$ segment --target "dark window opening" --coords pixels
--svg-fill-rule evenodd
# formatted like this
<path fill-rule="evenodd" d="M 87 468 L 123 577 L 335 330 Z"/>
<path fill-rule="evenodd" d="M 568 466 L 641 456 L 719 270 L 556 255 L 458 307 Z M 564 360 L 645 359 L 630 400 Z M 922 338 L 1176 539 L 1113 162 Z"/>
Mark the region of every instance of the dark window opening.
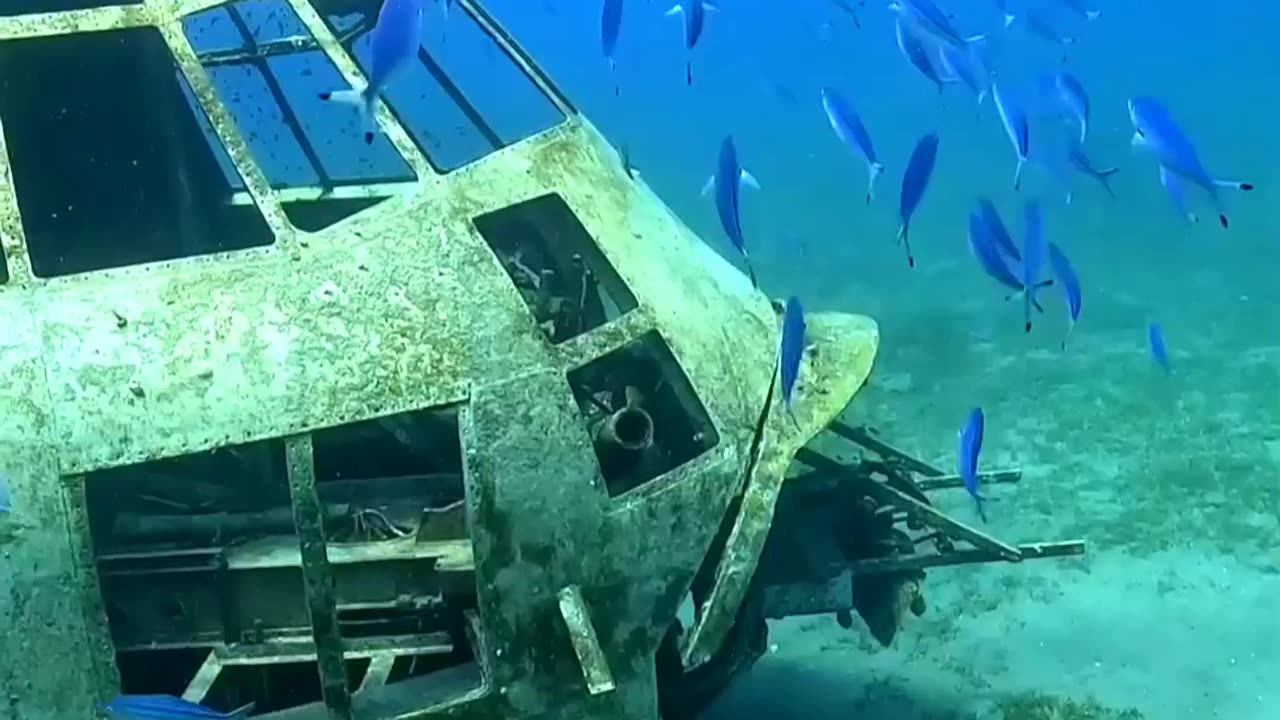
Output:
<path fill-rule="evenodd" d="M 425 541 L 466 538 L 461 448 L 457 406 L 407 412 L 325 429 L 313 433 L 315 469 L 319 495 L 325 502 L 348 506 L 347 515 L 328 529 L 330 542 L 360 543 L 377 542 L 412 537 Z"/>
<path fill-rule="evenodd" d="M 595 452 L 610 496 L 614 497 L 642 485 L 695 458 L 716 445 L 720 439 L 705 409 L 659 332 L 651 331 L 640 338 L 569 373 L 569 383 L 594 441 Z"/>
<path fill-rule="evenodd" d="M 12 16 L 29 14 L 81 10 L 120 5 L 130 5 L 141 4 L 142 0 L 5 0 L 0 5 L 0 16 Z"/>
<path fill-rule="evenodd" d="M 536 322 L 552 343 L 561 343 L 594 329 L 636 308 L 637 300 L 560 195 L 548 194 L 543 196 L 476 217 L 473 223 L 495 254 L 529 308 Z"/>
<path fill-rule="evenodd" d="M 309 629 L 297 561 L 298 549 L 282 442 L 264 441 L 88 473 L 84 481 L 90 531 L 112 638 L 118 651 L 206 648 L 255 636 L 283 634 Z M 258 571 L 260 578 L 251 588 L 243 587 L 244 578 Z"/>
<path fill-rule="evenodd" d="M 25 39 L 0 43 L 0 66 L 6 68 L 0 88 L 0 103 L 19 206 L 35 275 L 49 277 L 272 244 L 272 234 L 255 206 L 229 204 L 232 191 L 208 136 L 202 131 L 203 113 L 187 100 L 189 93 L 159 32 L 153 28 L 133 29 Z"/>
<path fill-rule="evenodd" d="M 560 123 L 565 117 L 511 57 L 483 30 L 461 5 L 448 14 L 447 23 L 440 20 L 439 9 L 428 5 L 419 59 L 385 89 L 383 97 L 437 171 L 449 172 Z M 370 35 L 381 3 L 374 1 L 331 0 L 316 3 L 327 24 L 359 64 L 367 78 L 371 64 Z M 349 144 L 360 142 L 356 116 L 348 110 L 345 119 Z"/>
<path fill-rule="evenodd" d="M 0 249 L 0 285 L 7 284 L 10 279 L 9 267 L 7 261 L 7 257 L 4 252 Z"/>
<path fill-rule="evenodd" d="M 339 196 L 342 188 L 384 184 L 392 187 L 414 181 L 416 176 L 383 134 L 376 133 L 373 145 L 365 146 L 360 128 L 351 125 L 350 109 L 321 101 L 319 94 L 345 86 L 341 75 L 285 0 L 241 0 L 185 17 L 184 31 L 272 187 L 279 191 L 289 220 L 303 231 L 319 231 L 389 196 L 392 190 L 358 203 Z M 233 204 L 249 202 L 244 183 L 231 173 L 228 178 L 234 183 Z"/>

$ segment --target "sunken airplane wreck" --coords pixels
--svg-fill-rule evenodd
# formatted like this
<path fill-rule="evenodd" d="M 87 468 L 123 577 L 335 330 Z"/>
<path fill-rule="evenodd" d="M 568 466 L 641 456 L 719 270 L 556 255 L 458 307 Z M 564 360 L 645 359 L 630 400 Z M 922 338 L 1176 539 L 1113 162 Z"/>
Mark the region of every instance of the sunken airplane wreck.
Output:
<path fill-rule="evenodd" d="M 854 613 L 886 645 L 911 613 L 923 613 L 926 567 L 1080 554 L 1081 542 L 1007 545 L 933 509 L 928 496 L 959 481 L 895 449 L 873 431 L 834 421 L 870 374 L 879 332 L 868 317 L 815 314 L 793 422 L 773 399 L 778 310 L 619 165 L 618 156 L 479 3 L 457 0 L 441 58 L 427 53 L 380 110 L 378 139 L 365 149 L 352 116 L 325 121 L 309 90 L 357 80 L 377 0 L 156 0 L 103 8 L 100 1 L 11 0 L 0 11 L 0 163 L 0 239 L 4 252 L 0 337 L 6 380 L 0 455 L 14 498 L 0 531 L 0 719 L 47 720 L 94 717 L 95 706 L 120 692 L 177 695 L 224 711 L 252 701 L 260 718 L 653 720 L 691 717 L 763 652 L 767 618 L 830 612 L 851 627 Z M 686 597 L 695 609 L 689 622 L 676 619 Z M 447 68 L 483 67 L 481 78 Z"/>

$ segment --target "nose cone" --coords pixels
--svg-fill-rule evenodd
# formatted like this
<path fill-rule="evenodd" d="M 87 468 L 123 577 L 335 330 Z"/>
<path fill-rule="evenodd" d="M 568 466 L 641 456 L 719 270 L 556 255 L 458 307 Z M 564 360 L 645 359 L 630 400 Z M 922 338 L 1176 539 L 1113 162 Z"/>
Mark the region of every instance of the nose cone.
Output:
<path fill-rule="evenodd" d="M 870 317 L 845 313 L 813 313 L 807 316 L 807 337 L 810 347 L 804 357 L 792 406 L 796 422 L 800 428 L 791 453 L 821 431 L 846 408 L 856 393 L 865 383 L 872 369 L 879 342 L 878 326 Z M 795 432 L 795 425 L 788 419 L 784 426 Z"/>

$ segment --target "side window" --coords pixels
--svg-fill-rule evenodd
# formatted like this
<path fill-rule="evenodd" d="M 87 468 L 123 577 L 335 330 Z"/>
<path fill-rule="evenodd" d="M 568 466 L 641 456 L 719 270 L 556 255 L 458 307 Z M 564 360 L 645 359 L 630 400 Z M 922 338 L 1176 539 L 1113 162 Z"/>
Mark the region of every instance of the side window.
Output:
<path fill-rule="evenodd" d="M 256 207 L 229 204 L 232 188 L 202 127 L 203 113 L 191 104 L 167 44 L 155 28 L 134 29 L 41 37 L 0 42 L 0 66 L 6 68 L 0 90 L 0 110 L 14 185 L 35 275 L 48 277 L 271 244 L 273 236 Z"/>
<path fill-rule="evenodd" d="M 610 496 L 615 497 L 649 482 L 716 446 L 719 437 L 705 409 L 666 343 L 657 331 L 651 331 L 630 343 L 570 372 L 568 379 L 588 430 L 592 437 L 597 458 Z"/>
<path fill-rule="evenodd" d="M 561 343 L 594 329 L 636 308 L 637 300 L 610 264 L 586 229 L 559 195 L 548 194 L 473 218 L 473 224 L 495 254 L 527 305 L 535 321 L 551 343 Z"/>

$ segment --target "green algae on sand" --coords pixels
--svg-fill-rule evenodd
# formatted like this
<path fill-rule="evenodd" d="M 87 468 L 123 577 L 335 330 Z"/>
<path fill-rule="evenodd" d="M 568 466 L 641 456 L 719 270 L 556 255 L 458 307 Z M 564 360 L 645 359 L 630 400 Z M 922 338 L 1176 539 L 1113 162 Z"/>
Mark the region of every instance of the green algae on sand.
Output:
<path fill-rule="evenodd" d="M 1106 707 L 1091 699 L 1082 701 L 1038 693 L 1027 692 L 1009 695 L 1002 699 L 998 704 L 1002 720 L 1144 720 L 1144 716 L 1134 708 L 1119 710 Z"/>

